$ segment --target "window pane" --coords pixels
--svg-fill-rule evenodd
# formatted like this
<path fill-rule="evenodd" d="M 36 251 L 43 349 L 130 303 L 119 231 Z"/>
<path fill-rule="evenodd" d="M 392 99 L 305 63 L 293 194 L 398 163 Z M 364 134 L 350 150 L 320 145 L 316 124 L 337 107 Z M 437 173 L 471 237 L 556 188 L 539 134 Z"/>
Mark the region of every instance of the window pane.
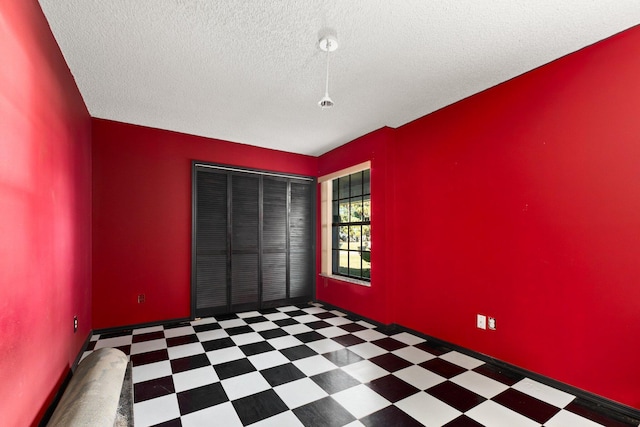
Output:
<path fill-rule="evenodd" d="M 339 267 L 339 251 L 334 249 L 333 251 L 332 249 L 332 273 L 335 274 L 340 274 Z"/>
<path fill-rule="evenodd" d="M 363 225 L 362 228 L 362 242 L 361 246 L 363 251 L 370 251 L 371 249 L 371 234 L 370 225 Z"/>
<path fill-rule="evenodd" d="M 349 249 L 354 250 L 360 250 L 361 234 L 361 226 L 350 226 L 349 229 Z"/>
<path fill-rule="evenodd" d="M 363 194 L 370 194 L 370 170 L 366 170 L 364 171 L 363 172 Z"/>
<path fill-rule="evenodd" d="M 349 176 L 345 176 L 338 179 L 339 181 L 339 197 L 340 199 L 344 199 L 349 198 L 349 180 L 350 182 Z"/>
<path fill-rule="evenodd" d="M 370 196 L 365 196 L 362 207 L 362 221 L 370 221 L 371 213 L 371 207 Z"/>
<path fill-rule="evenodd" d="M 349 226 L 343 226 L 339 227 L 339 249 L 348 249 L 349 230 Z"/>
<path fill-rule="evenodd" d="M 333 226 L 332 229 L 332 248 L 335 249 L 339 248 L 339 240 L 340 242 L 339 235 L 339 231 L 337 226 Z"/>
<path fill-rule="evenodd" d="M 349 275 L 357 277 L 362 277 L 361 264 L 361 257 L 359 252 L 351 251 L 349 258 Z"/>
<path fill-rule="evenodd" d="M 363 202 L 361 197 L 357 197 L 359 198 L 352 198 L 351 207 L 351 214 L 350 221 L 353 222 L 362 222 L 363 220 Z"/>
<path fill-rule="evenodd" d="M 362 255 L 362 278 L 366 279 L 370 279 L 370 275 L 371 267 L 370 259 L 371 253 L 369 252 L 363 252 Z"/>
<path fill-rule="evenodd" d="M 340 217 L 339 202 L 337 201 L 333 201 L 332 204 L 332 217 L 333 215 L 332 221 L 333 223 L 337 223 L 340 222 Z"/>
<path fill-rule="evenodd" d="M 350 222 L 350 214 L 349 212 L 350 208 L 350 204 L 348 200 L 349 199 L 342 201 L 339 203 L 339 221 L 337 222 L 346 223 Z"/>
<path fill-rule="evenodd" d="M 362 172 L 358 172 L 351 175 L 351 179 L 350 186 L 351 190 L 350 193 L 350 197 L 358 196 L 362 195 L 362 186 L 363 174 Z"/>
<path fill-rule="evenodd" d="M 339 186 L 338 179 L 334 179 L 332 182 L 332 200 L 336 200 L 340 197 L 338 197 L 338 192 Z"/>
<path fill-rule="evenodd" d="M 349 252 L 347 251 L 340 250 L 339 253 L 339 272 L 340 274 L 347 275 L 349 271 Z"/>

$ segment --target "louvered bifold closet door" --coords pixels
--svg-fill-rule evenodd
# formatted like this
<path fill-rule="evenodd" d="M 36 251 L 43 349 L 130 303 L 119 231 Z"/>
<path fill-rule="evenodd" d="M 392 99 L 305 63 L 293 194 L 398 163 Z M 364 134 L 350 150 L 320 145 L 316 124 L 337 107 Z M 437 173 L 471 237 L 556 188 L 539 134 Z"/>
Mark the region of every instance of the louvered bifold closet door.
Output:
<path fill-rule="evenodd" d="M 287 234 L 288 212 L 287 206 L 288 192 L 288 184 L 286 179 L 271 177 L 263 177 L 263 218 L 262 279 L 262 298 L 263 306 L 278 305 L 274 302 L 285 300 L 287 296 Z"/>
<path fill-rule="evenodd" d="M 289 298 L 311 297 L 313 293 L 314 257 L 314 223 L 313 202 L 314 188 L 312 182 L 291 182 L 290 186 L 290 203 L 289 236 L 290 243 L 289 254 L 290 281 L 289 290 Z"/>
<path fill-rule="evenodd" d="M 259 251 L 260 243 L 259 238 L 260 176 L 253 174 L 245 174 L 239 175 L 233 174 L 231 178 L 232 182 L 231 204 L 232 208 L 231 226 L 232 232 L 231 257 L 231 302 L 233 311 L 255 309 L 259 308 L 259 288 L 260 278 Z"/>
<path fill-rule="evenodd" d="M 192 253 L 192 317 L 199 317 L 254 310 L 309 301 L 314 297 L 315 255 L 315 179 L 193 162 L 193 230 Z"/>
<path fill-rule="evenodd" d="M 228 303 L 228 258 L 227 201 L 228 197 L 227 186 L 227 175 L 223 173 L 216 173 L 208 171 L 197 171 L 196 182 L 196 190 L 197 206 L 195 220 L 196 226 L 195 233 L 197 237 L 195 245 L 195 289 L 196 295 L 195 316 L 199 317 L 227 311 Z"/>

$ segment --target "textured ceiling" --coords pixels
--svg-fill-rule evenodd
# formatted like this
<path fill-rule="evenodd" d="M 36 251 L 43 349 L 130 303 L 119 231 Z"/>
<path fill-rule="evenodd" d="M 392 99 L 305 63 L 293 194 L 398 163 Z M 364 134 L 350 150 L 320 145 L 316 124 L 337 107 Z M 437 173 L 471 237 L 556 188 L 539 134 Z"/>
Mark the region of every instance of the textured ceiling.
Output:
<path fill-rule="evenodd" d="M 298 153 L 318 155 L 383 126 L 396 127 L 640 23 L 640 0 L 433 0 L 327 0 L 264 1 L 260 0 L 39 0 L 92 116 Z M 322 111 L 317 104 L 324 92 L 325 54 L 318 49 L 319 32 L 328 27 L 336 32 L 340 47 L 331 56 L 330 94 L 336 107 Z"/>

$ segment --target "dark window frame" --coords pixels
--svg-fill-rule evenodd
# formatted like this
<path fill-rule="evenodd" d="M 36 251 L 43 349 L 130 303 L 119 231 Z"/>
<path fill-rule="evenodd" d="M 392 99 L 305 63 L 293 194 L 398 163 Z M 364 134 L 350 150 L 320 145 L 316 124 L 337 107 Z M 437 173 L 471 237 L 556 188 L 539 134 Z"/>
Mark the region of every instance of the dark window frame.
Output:
<path fill-rule="evenodd" d="M 332 180 L 332 187 L 331 202 L 332 210 L 331 237 L 332 275 L 354 279 L 370 283 L 371 245 L 371 213 L 370 168 L 339 177 Z M 364 211 L 365 200 L 369 202 L 369 217 L 360 216 L 356 221 L 351 213 L 354 205 L 361 203 Z M 346 271 L 340 267 L 340 251 L 347 252 L 347 264 Z M 348 203 L 348 220 L 343 220 L 339 211 L 339 207 Z M 357 266 L 350 266 L 355 252 L 361 263 Z M 353 241 L 351 240 L 353 235 L 360 237 L 355 243 L 361 243 L 357 248 L 352 248 Z M 341 237 L 343 242 L 345 237 L 347 242 L 347 248 L 340 248 Z M 347 236 L 342 236 L 343 227 L 348 227 Z M 364 268 L 364 262 L 369 263 L 369 269 Z M 364 232 L 364 226 L 368 228 L 368 233 Z M 349 189 L 346 195 L 344 188 Z M 355 229 L 355 233 L 351 233 L 351 229 Z"/>

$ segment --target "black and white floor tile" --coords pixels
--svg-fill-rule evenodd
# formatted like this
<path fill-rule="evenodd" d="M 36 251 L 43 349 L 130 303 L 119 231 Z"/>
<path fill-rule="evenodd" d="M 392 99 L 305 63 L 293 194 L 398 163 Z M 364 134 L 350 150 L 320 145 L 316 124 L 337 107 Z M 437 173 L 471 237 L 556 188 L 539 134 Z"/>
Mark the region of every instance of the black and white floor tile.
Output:
<path fill-rule="evenodd" d="M 310 304 L 234 314 L 202 319 L 188 323 L 150 327 L 93 336 L 86 354 L 101 347 L 116 347 L 131 356 L 134 388 L 134 417 L 136 426 L 241 426 L 264 427 L 312 426 L 509 426 L 583 427 L 602 426 L 629 426 L 592 410 L 574 396 L 514 373 L 506 372 L 484 362 L 428 341 L 406 332 L 388 332 L 365 321 L 316 304 Z"/>

